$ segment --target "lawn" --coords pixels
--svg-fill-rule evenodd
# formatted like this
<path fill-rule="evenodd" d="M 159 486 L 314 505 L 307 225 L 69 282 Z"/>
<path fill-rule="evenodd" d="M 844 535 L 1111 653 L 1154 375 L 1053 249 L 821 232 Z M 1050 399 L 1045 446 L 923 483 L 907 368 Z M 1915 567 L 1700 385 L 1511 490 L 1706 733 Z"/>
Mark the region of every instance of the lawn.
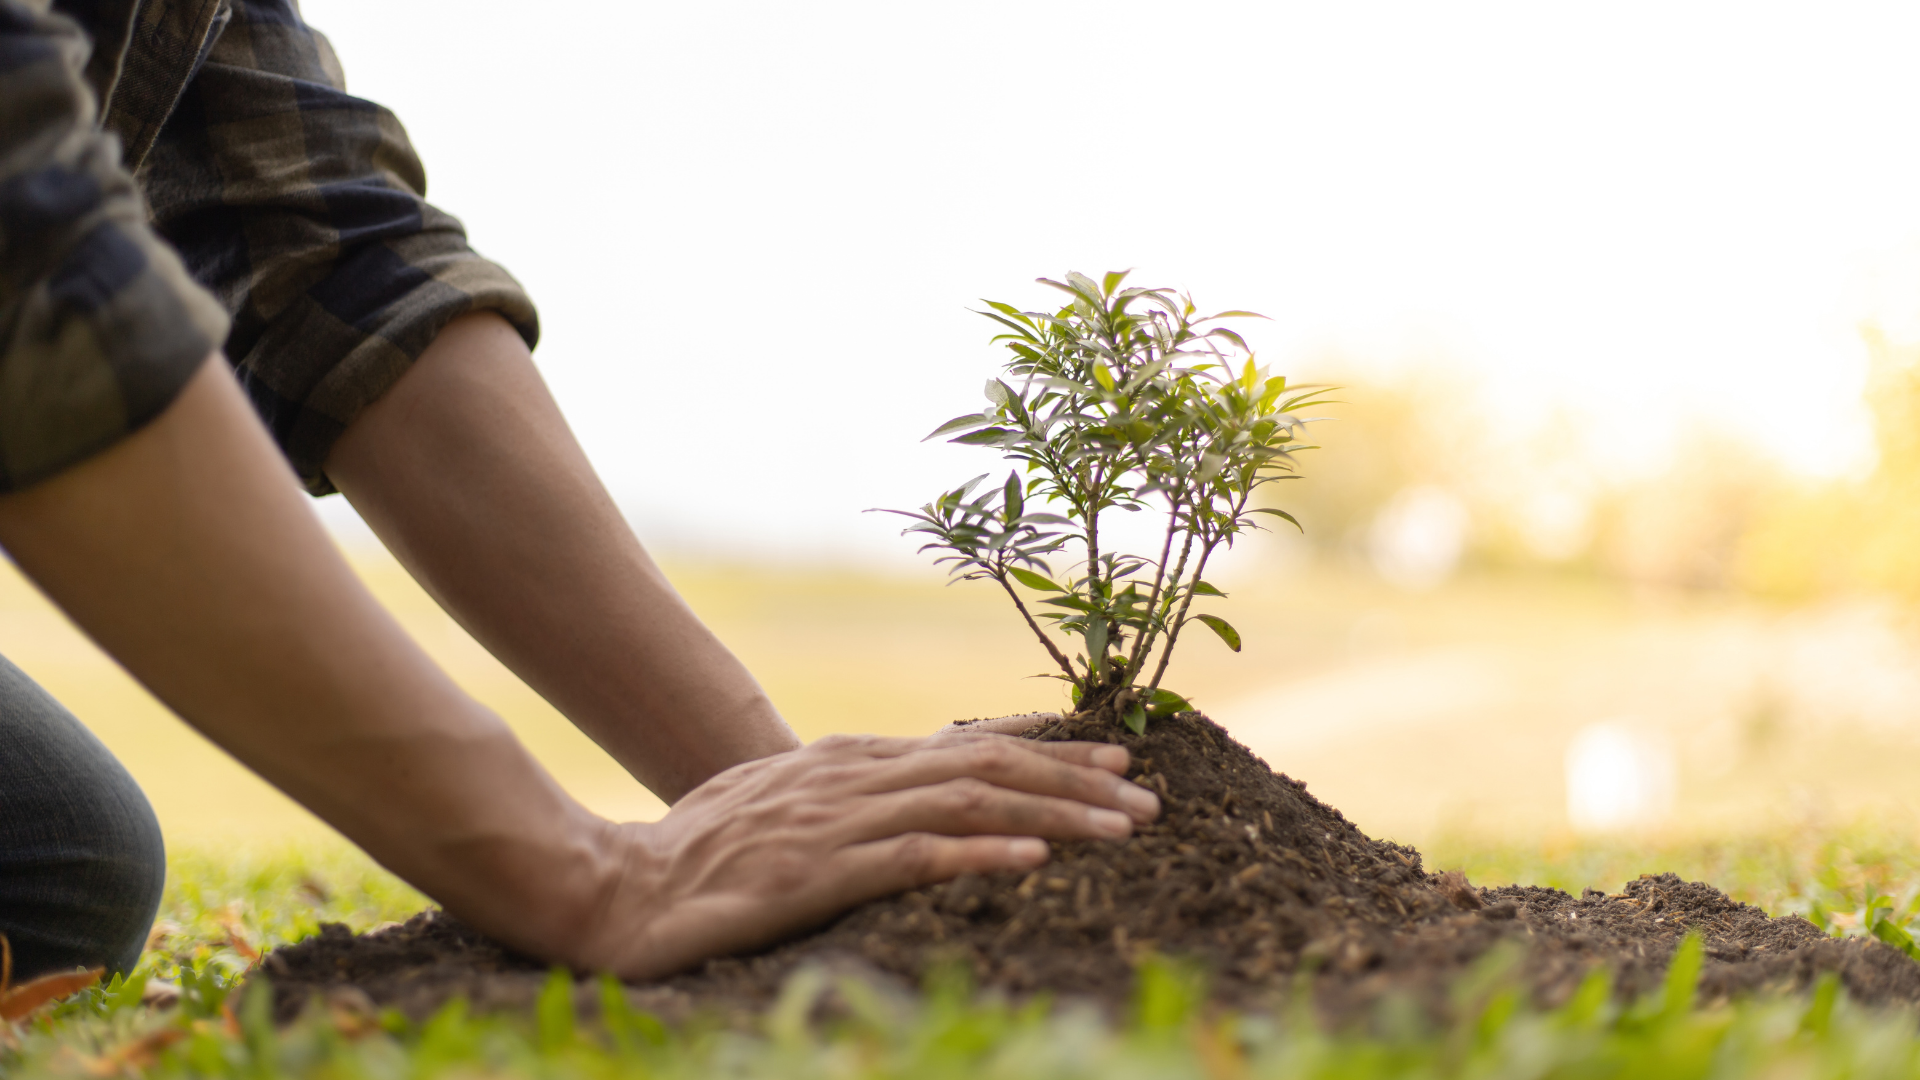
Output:
<path fill-rule="evenodd" d="M 673 1030 L 617 1005 L 591 1024 L 576 1019 L 565 979 L 554 982 L 534 1016 L 477 1017 L 456 1006 L 420 1025 L 336 1003 L 277 1031 L 265 1015 L 265 996 L 231 993 L 259 950 L 312 933 L 325 920 L 365 929 L 418 911 L 422 898 L 349 850 L 312 844 L 245 851 L 183 850 L 172 861 L 168 896 L 149 951 L 133 980 L 90 991 L 19 1026 L 0 1055 L 0 1076 L 452 1077 L 511 1076 L 960 1077 L 1813 1076 L 1920 1076 L 1920 1035 L 1910 1014 L 1877 1014 L 1851 1005 L 1828 983 L 1809 999 L 1755 1000 L 1695 1008 L 1685 960 L 1676 964 L 1666 989 L 1624 1009 L 1613 1004 L 1599 980 L 1555 1012 L 1533 1011 L 1505 983 L 1496 957 L 1456 988 L 1465 1021 L 1439 1031 L 1388 1006 L 1365 1031 L 1328 1034 L 1299 1014 L 1223 1016 L 1200 1006 L 1202 975 L 1167 961 L 1141 969 L 1133 1016 L 1117 1026 L 1074 1006 L 980 1000 L 955 982 L 938 983 L 919 1001 L 895 1000 L 856 985 L 834 987 L 802 974 L 755 1032 L 697 1023 Z M 1642 870 L 1669 869 L 1712 882 L 1775 913 L 1804 912 L 1837 933 L 1864 933 L 1869 908 L 1892 905 L 1896 923 L 1909 924 L 1920 906 L 1920 841 L 1870 826 L 1730 840 L 1641 846 L 1589 843 L 1518 847 L 1453 840 L 1432 844 L 1434 864 L 1463 867 L 1478 881 L 1613 887 Z M 149 977 L 175 982 L 183 991 L 179 1005 L 161 1011 L 138 1004 Z M 833 991 L 846 1005 L 834 1022 L 809 1023 L 815 998 Z"/>
<path fill-rule="evenodd" d="M 175 721 L 1 565 L 0 650 L 55 691 L 136 770 L 176 844 L 167 899 L 151 949 L 131 984 L 94 991 L 22 1026 L 0 1055 L 0 1077 L 156 1075 L 427 1077 L 622 1075 L 779 1077 L 1372 1076 L 1920 1076 L 1920 1032 L 1909 1017 L 1872 1015 L 1833 997 L 1668 1010 L 1664 995 L 1618 1010 L 1598 988 L 1555 1014 L 1529 1012 L 1489 966 L 1458 989 L 1469 1019 L 1456 1029 L 1432 1031 L 1387 1008 L 1369 1031 L 1327 1035 L 1291 1016 L 1220 1016 L 1198 1008 L 1190 974 L 1162 965 L 1142 971 L 1135 1016 L 1117 1027 L 1072 1006 L 1009 1008 L 942 985 L 917 1003 L 838 989 L 851 1015 L 822 1028 L 801 1022 L 820 987 L 802 980 L 756 1032 L 701 1025 L 667 1031 L 639 1016 L 578 1023 L 557 993 L 536 1018 L 444 1015 L 418 1027 L 340 1006 L 275 1032 L 252 1001 L 228 996 L 255 953 L 339 920 L 361 930 L 419 911 L 422 898 L 335 842 L 323 827 Z M 1463 868 L 1474 881 L 1616 889 L 1639 873 L 1674 870 L 1776 913 L 1801 912 L 1836 934 L 1866 934 L 1877 910 L 1908 927 L 1920 906 L 1920 817 L 1905 803 L 1919 743 L 1895 730 L 1845 728 L 1796 701 L 1845 705 L 1848 686 L 1880 693 L 1913 655 L 1870 648 L 1810 614 L 1636 606 L 1608 592 L 1484 580 L 1410 598 L 1332 574 L 1247 582 L 1246 653 L 1197 649 L 1180 685 L 1206 687 L 1217 718 L 1274 741 L 1261 751 L 1376 835 L 1418 842 L 1433 869 Z M 800 730 L 924 731 L 946 719 L 1033 707 L 1032 656 L 1004 628 L 996 597 L 872 577 L 680 567 L 674 578 L 697 608 L 750 663 Z M 1743 822 L 1723 839 L 1637 843 L 1569 840 L 1560 819 L 1559 754 L 1579 723 L 1628 715 L 1671 735 L 1685 784 L 1672 828 L 1696 837 Z M 463 685 L 507 719 L 562 782 L 600 813 L 645 820 L 660 811 L 621 770 L 467 639 L 389 560 L 362 560 L 361 572 L 386 605 Z M 1801 658 L 1838 680 L 1797 688 L 1779 657 L 1802 657 L 1804 640 L 1839 644 Z M 164 1012 L 138 1006 L 143 975 L 180 984 L 184 1001 Z M 927 654 L 974 677 L 926 679 Z M 1268 722 L 1302 716 L 1317 742 Z M 1850 818 L 1872 824 L 1845 828 L 1780 824 Z M 262 846 L 261 836 L 299 837 L 285 846 Z"/>

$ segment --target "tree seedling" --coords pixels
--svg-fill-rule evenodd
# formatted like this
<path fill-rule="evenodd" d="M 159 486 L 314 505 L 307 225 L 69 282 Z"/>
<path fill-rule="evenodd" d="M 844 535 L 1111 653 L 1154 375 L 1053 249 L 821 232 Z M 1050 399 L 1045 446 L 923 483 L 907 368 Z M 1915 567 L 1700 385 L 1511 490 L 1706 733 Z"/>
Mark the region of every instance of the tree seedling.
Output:
<path fill-rule="evenodd" d="M 1080 714 L 1101 714 L 1143 734 L 1149 718 L 1191 709 L 1187 701 L 1160 684 L 1183 628 L 1197 621 L 1239 652 L 1239 631 L 1218 615 L 1193 610 L 1196 598 L 1225 599 L 1204 577 L 1213 557 L 1266 515 L 1300 526 L 1285 510 L 1251 505 L 1256 492 L 1269 483 L 1292 478 L 1304 422 L 1295 411 L 1318 402 L 1319 387 L 1294 387 L 1258 366 L 1244 339 L 1220 320 L 1261 317 L 1242 310 L 1200 316 L 1190 298 L 1163 288 L 1122 288 L 1127 272 L 1109 272 L 1099 282 L 1079 273 L 1039 281 L 1067 294 L 1068 303 L 1054 312 L 1030 312 L 990 300 L 983 314 L 1003 328 L 993 339 L 1010 352 L 1003 375 L 986 382 L 987 409 L 951 419 L 926 437 L 996 449 L 1016 466 L 1002 483 L 983 486 L 979 476 L 915 511 L 889 510 L 914 520 L 903 534 L 921 534 L 955 580 L 991 580 L 1001 587 L 1054 662 Z M 1112 511 L 1157 514 L 1165 523 L 1157 557 L 1119 552 L 1103 545 L 1102 515 Z"/>

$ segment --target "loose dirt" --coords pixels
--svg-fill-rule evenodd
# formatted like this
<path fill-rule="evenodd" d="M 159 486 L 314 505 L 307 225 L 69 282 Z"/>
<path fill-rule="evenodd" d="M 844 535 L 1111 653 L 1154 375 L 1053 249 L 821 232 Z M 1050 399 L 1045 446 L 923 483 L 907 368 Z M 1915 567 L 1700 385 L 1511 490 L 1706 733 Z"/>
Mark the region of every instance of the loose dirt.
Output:
<path fill-rule="evenodd" d="M 1315 1008 L 1336 1024 L 1364 1018 L 1386 997 L 1416 1001 L 1438 1016 L 1449 1011 L 1449 987 L 1489 955 L 1511 957 L 1510 973 L 1545 1007 L 1561 1003 L 1596 966 L 1609 968 L 1622 997 L 1656 987 L 1681 939 L 1691 929 L 1704 938 L 1703 1001 L 1758 990 L 1804 990 L 1823 972 L 1835 971 L 1855 1000 L 1876 1004 L 1920 1002 L 1920 964 L 1877 942 L 1831 939 L 1799 917 L 1772 918 L 1705 885 L 1664 874 L 1629 881 L 1617 895 L 1588 890 L 1580 897 L 1538 887 L 1476 888 L 1457 873 L 1428 873 L 1417 850 L 1368 837 L 1299 782 L 1274 772 L 1204 716 L 1188 714 L 1155 723 L 1143 738 L 1085 719 L 1050 723 L 1027 737 L 1120 742 L 1135 755 L 1131 777 L 1161 793 L 1164 815 L 1126 842 L 1059 842 L 1049 865 L 1028 875 L 972 875 L 865 905 L 815 932 L 758 954 L 718 959 L 668 980 L 630 988 L 635 1004 L 676 1020 L 706 1011 L 743 1017 L 768 1004 L 793 972 L 812 963 L 906 992 L 940 967 L 963 966 L 981 988 L 1023 997 L 1042 992 L 1123 1008 L 1139 961 L 1155 954 L 1198 960 L 1209 971 L 1215 1000 L 1236 1008 L 1279 1007 L 1308 979 Z M 427 1015 L 458 994 L 480 1009 L 525 1007 L 547 977 L 542 966 L 507 951 L 441 912 L 426 912 L 400 926 L 358 936 L 337 925 L 264 958 L 281 1016 L 292 1016 L 314 995 Z M 589 1008 L 596 995 L 583 982 L 580 999 Z"/>

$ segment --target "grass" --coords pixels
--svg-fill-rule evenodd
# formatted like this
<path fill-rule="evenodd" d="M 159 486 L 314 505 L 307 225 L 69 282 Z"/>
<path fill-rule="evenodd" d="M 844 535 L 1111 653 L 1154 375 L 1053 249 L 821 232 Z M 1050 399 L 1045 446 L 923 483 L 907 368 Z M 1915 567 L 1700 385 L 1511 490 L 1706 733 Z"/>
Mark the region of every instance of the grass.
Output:
<path fill-rule="evenodd" d="M 1835 935 L 1852 936 L 1871 932 L 1875 909 L 1888 908 L 1895 923 L 1903 928 L 1920 917 L 1920 836 L 1876 818 L 1840 830 L 1802 826 L 1731 838 L 1671 840 L 1653 843 L 1560 840 L 1531 844 L 1498 844 L 1467 838 L 1441 838 L 1424 848 L 1429 869 L 1461 869 L 1477 884 L 1517 883 L 1548 886 L 1578 894 L 1588 886 L 1610 892 L 1643 873 L 1671 871 L 1688 880 L 1708 881 L 1734 898 L 1778 915 L 1798 913 Z"/>
<path fill-rule="evenodd" d="M 1500 957 L 1492 958 L 1455 990 L 1462 1020 L 1438 1029 L 1388 1006 L 1367 1030 L 1329 1034 L 1304 1018 L 1304 1005 L 1272 1016 L 1221 1014 L 1204 1007 L 1204 975 L 1168 961 L 1141 968 L 1133 1016 L 1116 1026 L 1085 1010 L 1039 1002 L 1015 1007 L 937 978 L 919 1000 L 898 1000 L 812 972 L 797 975 L 755 1032 L 698 1022 L 671 1030 L 604 993 L 607 1011 L 590 1024 L 575 1017 L 571 980 L 557 975 L 531 1016 L 473 1016 L 458 1004 L 423 1023 L 319 1005 L 286 1029 L 269 1023 L 264 995 L 232 993 L 259 950 L 311 934 L 326 920 L 364 929 L 418 911 L 423 899 L 349 850 L 308 845 L 242 852 L 189 851 L 175 856 L 163 915 L 136 975 L 42 1012 L 15 1029 L 0 1052 L 0 1077 L 329 1077 L 380 1080 L 420 1077 L 1082 1077 L 1920 1077 L 1920 1033 L 1913 1014 L 1857 1008 L 1830 982 L 1807 997 L 1693 1006 L 1698 950 L 1673 966 L 1666 988 L 1623 1008 L 1597 978 L 1559 1010 L 1535 1011 L 1503 977 Z M 1646 869 L 1670 869 L 1715 883 L 1772 911 L 1814 914 L 1835 933 L 1863 933 L 1887 905 L 1880 921 L 1902 928 L 1913 921 L 1920 882 L 1920 839 L 1865 826 L 1743 839 L 1665 844 L 1488 845 L 1457 838 L 1434 846 L 1433 864 L 1464 867 L 1477 881 L 1612 887 Z M 142 989 L 154 977 L 178 983 L 181 1004 L 164 1012 L 139 1005 Z M 836 991 L 845 1006 L 831 1022 L 811 1021 L 819 995 Z"/>

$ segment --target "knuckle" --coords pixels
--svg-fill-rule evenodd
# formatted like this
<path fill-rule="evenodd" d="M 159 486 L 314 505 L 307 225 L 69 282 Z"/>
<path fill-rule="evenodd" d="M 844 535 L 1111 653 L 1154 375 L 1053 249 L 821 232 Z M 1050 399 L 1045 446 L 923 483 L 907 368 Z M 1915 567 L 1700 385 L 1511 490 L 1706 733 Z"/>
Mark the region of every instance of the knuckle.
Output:
<path fill-rule="evenodd" d="M 982 738 L 972 744 L 967 750 L 973 762 L 984 769 L 1002 769 L 1012 766 L 1021 752 L 1004 740 L 996 738 Z"/>
<path fill-rule="evenodd" d="M 947 783 L 944 787 L 949 810 L 958 816 L 974 816 L 987 809 L 994 800 L 997 791 L 992 785 L 974 778 L 960 778 Z"/>
<path fill-rule="evenodd" d="M 915 880 L 922 881 L 937 875 L 939 870 L 939 852 L 936 838 L 926 833 L 914 833 L 902 837 L 895 856 L 897 864 L 904 873 Z"/>

